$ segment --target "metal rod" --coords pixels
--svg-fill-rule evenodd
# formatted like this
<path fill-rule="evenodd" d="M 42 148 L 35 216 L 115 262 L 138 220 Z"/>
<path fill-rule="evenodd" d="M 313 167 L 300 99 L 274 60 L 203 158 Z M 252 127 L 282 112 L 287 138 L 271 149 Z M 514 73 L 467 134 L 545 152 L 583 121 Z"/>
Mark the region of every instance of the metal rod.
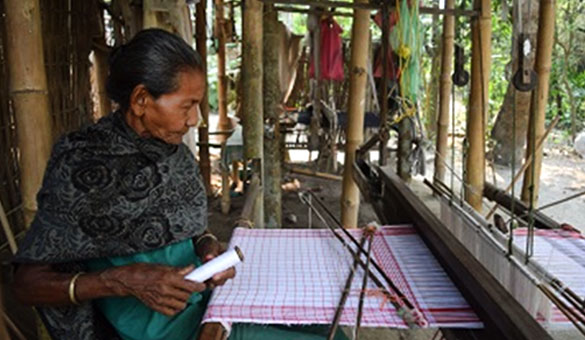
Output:
<path fill-rule="evenodd" d="M 354 255 L 354 260 L 349 274 L 346 280 L 345 286 L 335 313 L 328 337 L 328 340 L 333 340 L 340 321 L 343 310 L 348 297 L 351 290 L 351 286 L 359 261 L 359 253 L 355 252 Z M 363 233 L 360 240 L 360 246 L 364 247 L 363 246 L 366 239 L 365 235 L 367 234 Z"/>

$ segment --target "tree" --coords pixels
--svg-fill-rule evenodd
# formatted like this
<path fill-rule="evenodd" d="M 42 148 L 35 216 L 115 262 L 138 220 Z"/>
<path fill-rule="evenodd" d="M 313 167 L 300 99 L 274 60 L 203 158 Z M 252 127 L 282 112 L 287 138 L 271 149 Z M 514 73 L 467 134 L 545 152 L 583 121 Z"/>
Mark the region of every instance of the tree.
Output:
<path fill-rule="evenodd" d="M 508 68 L 511 72 L 508 73 L 507 77 L 510 81 L 508 82 L 507 89 L 494 126 L 491 132 L 491 136 L 495 143 L 493 153 L 493 158 L 496 163 L 506 165 L 512 164 L 513 153 L 515 153 L 516 166 L 520 164 L 524 155 L 524 149 L 526 142 L 526 138 L 531 99 L 531 92 L 522 92 L 516 90 L 511 81 L 512 77 L 518 68 L 520 48 L 518 41 L 520 33 L 527 34 L 532 50 L 525 60 L 529 67 L 533 68 L 535 59 L 536 33 L 538 26 L 538 13 L 539 9 L 538 2 L 533 1 L 532 5 L 528 5 L 525 1 L 521 9 L 514 5 L 513 14 L 513 28 L 511 52 L 512 58 Z M 511 137 L 513 134 L 514 116 L 515 116 L 516 136 L 515 141 Z M 516 19 L 520 17 L 523 19 L 521 25 Z"/>

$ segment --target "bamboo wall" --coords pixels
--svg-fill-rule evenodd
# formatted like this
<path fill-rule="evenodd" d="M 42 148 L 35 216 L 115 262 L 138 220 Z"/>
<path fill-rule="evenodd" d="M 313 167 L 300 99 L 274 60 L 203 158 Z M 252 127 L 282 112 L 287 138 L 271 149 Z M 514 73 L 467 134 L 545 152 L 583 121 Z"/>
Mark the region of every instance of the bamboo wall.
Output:
<path fill-rule="evenodd" d="M 50 101 L 55 138 L 59 138 L 63 133 L 74 130 L 90 122 L 92 111 L 90 92 L 89 55 L 91 49 L 92 35 L 98 28 L 88 25 L 89 19 L 97 15 L 97 8 L 94 1 L 59 0 L 40 0 L 43 31 L 43 40 Z M 3 13 L 5 4 L 0 0 L 0 60 L 0 199 L 8 215 L 8 219 L 15 233 L 24 230 L 22 212 L 20 205 L 18 151 L 14 116 L 10 104 L 8 93 L 8 74 L 5 52 L 6 33 Z M 0 234 L 0 245 L 5 245 L 6 239 L 4 234 Z"/>

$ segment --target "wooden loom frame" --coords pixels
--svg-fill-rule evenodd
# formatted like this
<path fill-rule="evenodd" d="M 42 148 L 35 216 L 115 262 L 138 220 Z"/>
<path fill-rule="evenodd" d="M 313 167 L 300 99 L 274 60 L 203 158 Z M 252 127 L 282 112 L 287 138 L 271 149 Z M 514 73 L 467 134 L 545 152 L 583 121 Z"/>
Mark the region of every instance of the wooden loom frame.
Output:
<path fill-rule="evenodd" d="M 363 195 L 373 206 L 381 222 L 389 224 L 414 223 L 421 237 L 465 298 L 484 323 L 485 328 L 481 330 L 455 329 L 440 329 L 446 339 L 507 339 L 514 340 L 553 339 L 546 331 L 483 266 L 447 229 L 443 224 L 394 172 L 387 167 L 374 169 L 364 162 L 354 163 L 354 177 Z M 221 340 L 227 337 L 225 329 L 218 323 L 205 323 L 202 328 L 198 340 Z"/>
<path fill-rule="evenodd" d="M 404 223 L 414 223 L 421 237 L 465 298 L 484 323 L 484 330 L 463 330 L 443 329 L 444 335 L 448 338 L 454 337 L 458 339 L 472 338 L 483 339 L 501 338 L 506 339 L 553 339 L 546 331 L 513 297 L 464 246 L 448 230 L 439 219 L 388 166 L 374 169 L 364 162 L 354 164 L 354 177 L 366 199 L 372 203 L 378 216 L 383 223 L 395 224 Z"/>

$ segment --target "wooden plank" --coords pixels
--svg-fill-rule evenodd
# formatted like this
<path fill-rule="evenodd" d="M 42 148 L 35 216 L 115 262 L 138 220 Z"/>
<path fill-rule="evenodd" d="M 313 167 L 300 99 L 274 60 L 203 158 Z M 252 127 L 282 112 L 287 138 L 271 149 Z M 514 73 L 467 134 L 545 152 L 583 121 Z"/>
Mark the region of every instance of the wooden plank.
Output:
<path fill-rule="evenodd" d="M 417 196 L 389 168 L 379 168 L 379 174 L 384 186 L 382 190 L 384 194 L 383 200 L 385 205 L 384 213 L 386 218 L 393 223 L 402 223 L 409 218 L 429 248 L 458 288 L 485 324 L 485 330 L 492 338 L 516 340 L 553 339 L 544 329 L 505 289 L 485 268 L 447 229 L 443 224 Z"/>

